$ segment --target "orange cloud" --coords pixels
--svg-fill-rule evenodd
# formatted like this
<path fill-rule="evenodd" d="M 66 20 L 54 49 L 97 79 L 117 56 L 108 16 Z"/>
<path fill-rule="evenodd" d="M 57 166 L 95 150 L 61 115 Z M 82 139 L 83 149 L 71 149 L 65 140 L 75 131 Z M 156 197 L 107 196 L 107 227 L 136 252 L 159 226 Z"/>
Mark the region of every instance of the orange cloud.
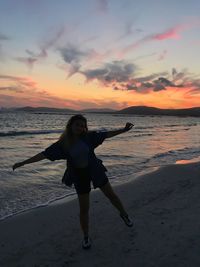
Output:
<path fill-rule="evenodd" d="M 119 109 L 134 105 L 140 105 L 153 106 L 161 108 L 178 108 L 198 106 L 200 102 L 200 79 L 192 74 L 187 72 L 187 70 L 177 71 L 174 67 L 172 70 L 171 79 L 168 72 L 159 73 L 155 73 L 145 76 L 135 77 L 135 71 L 134 66 L 125 64 L 127 62 L 118 62 L 116 61 L 111 64 L 105 65 L 106 68 L 102 69 L 93 70 L 87 73 L 92 80 L 89 84 L 85 81 L 82 75 L 69 81 L 65 79 L 65 84 L 54 82 L 52 81 L 49 85 L 42 80 L 43 88 L 35 81 L 29 77 L 25 77 L 6 75 L 0 75 L 0 106 L 42 106 L 68 108 L 77 110 L 85 108 L 108 108 Z M 96 77 L 96 81 L 92 79 Z"/>
<path fill-rule="evenodd" d="M 128 96 L 129 102 L 129 106 L 134 105 L 140 105 L 153 106 L 159 108 L 186 108 L 195 107 L 199 106 L 200 100 L 200 94 L 197 96 L 193 95 L 193 96 L 190 94 L 191 88 L 185 88 L 180 90 L 176 88 L 172 87 L 167 87 L 167 89 L 159 92 L 159 94 L 156 92 L 152 91 L 151 93 L 147 94 L 142 94 L 142 95 L 137 92 L 133 91 L 129 91 Z M 188 97 L 185 96 L 188 95 Z"/>

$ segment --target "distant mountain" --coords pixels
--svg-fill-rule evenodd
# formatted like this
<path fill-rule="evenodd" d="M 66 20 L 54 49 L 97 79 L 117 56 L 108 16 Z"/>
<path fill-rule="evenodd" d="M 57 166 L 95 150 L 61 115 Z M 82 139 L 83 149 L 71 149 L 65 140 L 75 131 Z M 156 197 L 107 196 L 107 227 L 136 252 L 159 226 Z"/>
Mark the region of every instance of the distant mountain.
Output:
<path fill-rule="evenodd" d="M 25 107 L 16 108 L 13 110 L 18 111 L 34 112 L 51 113 L 57 112 L 61 113 L 59 112 L 68 113 L 77 113 L 77 111 L 71 109 L 61 108 L 55 108 L 51 107 L 53 108 L 47 107 L 33 107 L 27 106 Z"/>
<path fill-rule="evenodd" d="M 86 109 L 80 110 L 80 112 L 84 112 L 95 113 L 106 113 L 115 112 L 116 110 L 108 108 L 98 108 L 94 109 L 96 108 L 92 108 L 90 109 Z"/>
<path fill-rule="evenodd" d="M 114 112 L 117 114 L 124 114 L 143 115 L 158 115 L 175 116 L 195 116 L 199 117 L 200 115 L 200 107 L 189 108 L 185 109 L 161 109 L 153 107 L 141 106 L 130 106 L 132 107 L 125 108 L 121 110 Z"/>
<path fill-rule="evenodd" d="M 0 110 L 5 111 L 23 111 L 27 112 L 48 113 L 84 113 L 112 113 L 116 111 L 116 110 L 111 109 L 107 108 L 86 109 L 80 110 L 75 110 L 63 108 L 58 108 L 42 107 L 38 107 L 24 106 L 26 107 L 10 108 L 4 108 Z"/>
<path fill-rule="evenodd" d="M 26 106 L 27 107 L 9 108 L 1 108 L 0 111 L 6 112 L 9 111 L 21 111 L 39 113 L 52 113 L 50 114 L 59 113 L 71 114 L 84 113 L 100 113 L 118 115 L 122 114 L 143 115 L 157 115 L 164 116 L 162 115 L 171 116 L 191 116 L 200 117 L 200 107 L 189 108 L 183 109 L 161 109 L 153 107 L 143 106 L 133 106 L 119 110 L 115 110 L 108 108 L 99 108 L 95 109 L 95 108 L 79 110 L 75 110 L 63 108 L 38 107 L 34 107 Z"/>

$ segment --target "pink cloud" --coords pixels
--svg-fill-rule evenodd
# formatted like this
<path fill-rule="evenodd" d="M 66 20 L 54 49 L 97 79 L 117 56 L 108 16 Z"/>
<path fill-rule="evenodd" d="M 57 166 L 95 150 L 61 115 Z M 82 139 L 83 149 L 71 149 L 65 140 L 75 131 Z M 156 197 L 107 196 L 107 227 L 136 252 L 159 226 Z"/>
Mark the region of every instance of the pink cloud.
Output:
<path fill-rule="evenodd" d="M 152 36 L 151 38 L 157 40 L 173 39 L 180 39 L 180 34 L 178 34 L 178 27 L 174 27 L 174 28 L 169 29 L 162 33 L 159 33 Z"/>
<path fill-rule="evenodd" d="M 159 33 L 153 34 L 148 35 L 137 41 L 125 47 L 119 54 L 122 56 L 123 56 L 135 49 L 148 42 L 153 41 L 161 41 L 169 39 L 173 39 L 177 40 L 181 38 L 181 32 L 183 32 L 192 28 L 200 25 L 200 23 L 199 19 L 197 19 L 193 20 L 189 21 L 191 22 L 179 24 L 175 26 L 165 30 L 164 31 Z"/>
<path fill-rule="evenodd" d="M 57 96 L 50 94 L 47 90 L 37 87 L 37 83 L 28 77 L 24 77 L 7 75 L 0 75 L 0 107 L 7 107 L 28 106 L 26 105 L 35 106 L 40 106 L 55 107 L 59 108 L 61 107 L 65 108 L 69 108 L 77 110 L 81 108 L 105 107 L 105 105 L 114 108 L 119 108 L 117 107 L 122 104 L 120 103 L 109 100 L 100 100 L 95 98 L 86 100 L 80 99 L 70 99 Z M 1 80 L 3 82 L 1 85 Z"/>
<path fill-rule="evenodd" d="M 85 108 L 103 108 L 107 106 L 111 108 L 119 109 L 121 106 L 121 102 L 119 103 L 109 99 L 105 100 L 103 99 L 101 100 L 93 98 L 91 99 L 73 99 L 65 98 L 57 96 L 50 94 L 47 90 L 40 88 L 35 84 L 38 84 L 29 78 L 7 75 L 0 75 L 0 107 L 8 107 L 31 106 L 35 107 L 40 106 L 63 108 L 69 108 L 77 110 Z M 4 84 L 7 83 L 7 85 L 1 85 L 1 80 L 3 80 Z"/>
<path fill-rule="evenodd" d="M 180 39 L 181 37 L 181 32 L 183 32 L 192 28 L 200 25 L 200 23 L 199 19 L 191 20 L 190 22 L 186 23 L 179 24 L 175 26 L 164 31 L 164 32 L 153 35 L 152 34 L 152 39 L 158 40 L 175 39 Z"/>
<path fill-rule="evenodd" d="M 28 77 L 10 76 L 12 75 L 1 75 L 0 73 L 0 80 L 3 80 L 10 83 L 13 82 L 14 82 L 20 85 L 25 86 L 32 87 L 32 88 L 36 87 L 37 83 L 30 78 Z"/>

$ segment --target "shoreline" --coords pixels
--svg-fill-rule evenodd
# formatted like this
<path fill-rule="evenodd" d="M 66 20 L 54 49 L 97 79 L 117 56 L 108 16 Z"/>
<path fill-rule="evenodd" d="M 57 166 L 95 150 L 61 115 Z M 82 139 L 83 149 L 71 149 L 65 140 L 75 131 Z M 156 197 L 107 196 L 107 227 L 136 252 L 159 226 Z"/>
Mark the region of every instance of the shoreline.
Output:
<path fill-rule="evenodd" d="M 13 214 L 6 215 L 5 217 L 0 218 L 0 222 L 11 218 L 17 216 L 19 216 L 24 213 L 30 212 L 33 210 L 50 206 L 58 205 L 64 203 L 66 203 L 77 198 L 76 192 L 72 192 L 67 195 L 62 196 L 56 199 L 51 200 L 50 199 L 48 203 L 44 203 L 34 207 L 25 209 L 17 212 Z M 160 168 L 159 167 L 155 167 L 150 167 L 145 170 L 141 171 L 137 173 L 129 180 L 122 181 L 112 184 L 113 187 L 118 186 L 131 182 L 141 176 L 145 174 L 151 173 L 154 170 Z M 95 191 L 92 186 L 92 190 L 91 193 Z"/>
<path fill-rule="evenodd" d="M 23 213 L 31 212 L 33 210 L 50 206 L 58 205 L 64 203 L 66 203 L 77 198 L 76 192 L 63 196 L 61 196 L 61 197 L 57 199 L 49 200 L 49 203 L 40 204 L 39 206 L 33 206 L 35 207 L 25 209 L 20 211 L 13 214 L 10 214 L 2 218 L 0 218 L 0 222 L 6 220 L 15 216 L 18 216 L 22 214 Z M 117 182 L 116 184 L 112 184 L 112 187 L 119 186 L 123 185 L 124 184 L 133 182 L 137 178 L 146 174 L 150 174 L 150 173 L 163 167 L 169 166 L 173 164 L 168 164 L 164 166 L 153 166 L 139 172 L 129 180 L 126 180 L 122 182 Z M 200 156 L 187 160 L 179 160 L 176 162 L 173 163 L 175 164 L 186 164 L 200 161 Z M 92 192 L 96 191 L 94 190 L 90 191 Z"/>
<path fill-rule="evenodd" d="M 139 266 L 193 266 L 200 266 L 200 256 L 198 256 L 198 248 L 200 244 L 199 229 L 199 216 L 200 202 L 199 198 L 200 180 L 200 162 L 185 164 L 174 164 L 162 167 L 152 172 L 140 176 L 122 184 L 113 185 L 114 190 L 122 201 L 128 212 L 133 219 L 135 224 L 134 228 L 128 228 L 120 218 L 117 211 L 99 189 L 91 191 L 90 204 L 90 234 L 93 241 L 92 247 L 88 252 L 81 249 L 82 234 L 79 223 L 79 209 L 77 197 L 69 201 L 64 198 L 58 202 L 13 216 L 4 220 L 0 221 L 1 252 L 0 266 L 4 267 L 15 266 L 26 266 L 30 267 L 39 264 L 39 266 L 103 266 Z"/>

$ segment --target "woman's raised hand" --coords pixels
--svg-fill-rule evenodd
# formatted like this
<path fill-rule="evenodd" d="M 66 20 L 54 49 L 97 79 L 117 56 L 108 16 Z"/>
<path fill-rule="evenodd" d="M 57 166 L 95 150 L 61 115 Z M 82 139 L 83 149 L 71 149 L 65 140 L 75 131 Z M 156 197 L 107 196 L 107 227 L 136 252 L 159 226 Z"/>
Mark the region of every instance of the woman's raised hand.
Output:
<path fill-rule="evenodd" d="M 17 168 L 23 166 L 24 165 L 23 162 L 17 162 L 19 163 L 15 163 L 12 167 L 13 171 Z"/>
<path fill-rule="evenodd" d="M 134 125 L 131 123 L 127 122 L 124 128 L 126 130 L 124 131 L 129 131 Z"/>

